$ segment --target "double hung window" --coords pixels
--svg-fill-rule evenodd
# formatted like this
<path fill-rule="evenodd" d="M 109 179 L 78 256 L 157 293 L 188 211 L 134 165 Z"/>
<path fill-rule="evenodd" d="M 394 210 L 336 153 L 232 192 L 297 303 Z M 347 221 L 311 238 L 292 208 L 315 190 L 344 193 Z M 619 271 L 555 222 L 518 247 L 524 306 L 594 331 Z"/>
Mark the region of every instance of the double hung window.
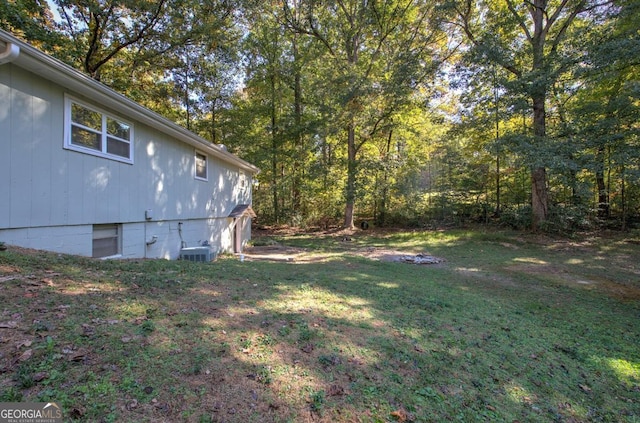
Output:
<path fill-rule="evenodd" d="M 68 149 L 133 164 L 133 125 L 123 119 L 112 116 L 98 109 L 66 96 L 65 103 L 65 139 L 64 146 Z"/>

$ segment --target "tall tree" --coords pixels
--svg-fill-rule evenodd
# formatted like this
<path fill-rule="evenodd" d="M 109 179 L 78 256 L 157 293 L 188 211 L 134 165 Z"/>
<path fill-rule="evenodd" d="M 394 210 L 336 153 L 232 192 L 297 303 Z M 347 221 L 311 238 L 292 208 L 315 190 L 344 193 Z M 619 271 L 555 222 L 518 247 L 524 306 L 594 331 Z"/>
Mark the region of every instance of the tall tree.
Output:
<path fill-rule="evenodd" d="M 10 32 L 17 36 L 21 37 L 45 51 L 52 53 L 60 52 L 66 46 L 65 39 L 59 32 L 52 12 L 47 1 L 43 0 L 22 0 L 6 1 L 0 2 L 0 28 Z"/>
<path fill-rule="evenodd" d="M 83 70 L 94 79 L 100 80 L 100 72 L 102 67 L 121 51 L 141 43 L 161 33 L 161 25 L 166 17 L 165 8 L 168 0 L 153 1 L 105 0 L 76 1 L 72 0 L 54 0 L 62 19 L 62 26 L 71 38 L 77 43 L 78 49 L 76 53 L 82 64 Z"/>
<path fill-rule="evenodd" d="M 640 35 L 637 30 L 637 19 L 640 14 L 640 5 L 637 1 L 618 1 L 615 8 L 610 9 L 611 14 L 600 26 L 589 42 L 589 58 L 585 66 L 575 72 L 574 78 L 582 82 L 581 89 L 575 96 L 570 109 L 577 139 L 581 141 L 582 154 L 589 159 L 584 167 L 594 174 L 598 217 L 611 218 L 612 189 L 616 191 L 619 202 L 618 212 L 624 227 L 628 200 L 640 180 L 640 169 L 639 130 L 637 124 L 640 118 Z"/>
<path fill-rule="evenodd" d="M 188 0 L 89 0 L 85 1 L 71 0 L 53 0 L 61 17 L 61 26 L 66 34 L 75 41 L 76 50 L 74 53 L 84 71 L 93 78 L 100 80 L 103 68 L 121 53 L 128 50 L 137 52 L 134 64 L 141 66 L 152 61 L 160 61 L 166 64 L 168 58 L 173 58 L 176 51 L 198 43 L 206 36 L 209 43 L 216 41 L 228 26 L 225 22 L 231 14 L 233 7 L 232 2 L 220 1 L 195 2 Z"/>
<path fill-rule="evenodd" d="M 571 37 L 579 37 L 581 32 L 588 30 L 589 25 L 580 23 L 587 20 L 596 25 L 600 9 L 609 2 L 605 0 L 535 0 L 524 2 L 509 0 L 494 1 L 454 0 L 452 5 L 457 17 L 454 23 L 460 28 L 481 59 L 487 63 L 501 66 L 516 78 L 512 88 L 520 91 L 529 96 L 532 114 L 532 141 L 538 148 L 531 169 L 531 182 L 532 228 L 536 228 L 547 219 L 549 206 L 546 163 L 544 153 L 547 142 L 547 105 L 550 88 L 559 77 L 583 58 L 580 53 L 568 48 Z"/>
<path fill-rule="evenodd" d="M 358 170 L 358 154 L 362 147 L 388 123 L 389 118 L 398 105 L 407 99 L 408 94 L 426 74 L 433 71 L 432 57 L 427 51 L 437 43 L 437 26 L 433 26 L 435 8 L 427 2 L 411 0 L 384 1 L 344 0 L 316 1 L 312 0 L 283 2 L 286 22 L 291 30 L 314 38 L 321 44 L 334 72 L 328 80 L 339 97 L 337 119 L 342 125 L 346 140 L 347 160 L 345 198 L 344 227 L 353 228 Z"/>
<path fill-rule="evenodd" d="M 289 73 L 288 52 L 291 47 L 282 27 L 278 24 L 274 16 L 274 11 L 269 9 L 266 5 L 256 4 L 245 11 L 247 33 L 243 43 L 245 62 L 245 84 L 244 93 L 237 103 L 242 105 L 242 118 L 252 130 L 249 136 L 240 136 L 247 128 L 237 128 L 233 142 L 241 145 L 247 143 L 254 144 L 252 150 L 257 149 L 252 159 L 263 169 L 262 176 L 266 183 L 262 185 L 262 189 L 267 188 L 269 192 L 268 201 L 265 196 L 261 198 L 270 203 L 269 217 L 276 223 L 282 223 L 289 196 L 287 192 L 288 176 L 291 163 L 288 157 L 289 141 L 285 134 L 285 129 L 289 124 L 285 111 L 288 105 L 292 103 L 291 91 L 286 82 Z"/>

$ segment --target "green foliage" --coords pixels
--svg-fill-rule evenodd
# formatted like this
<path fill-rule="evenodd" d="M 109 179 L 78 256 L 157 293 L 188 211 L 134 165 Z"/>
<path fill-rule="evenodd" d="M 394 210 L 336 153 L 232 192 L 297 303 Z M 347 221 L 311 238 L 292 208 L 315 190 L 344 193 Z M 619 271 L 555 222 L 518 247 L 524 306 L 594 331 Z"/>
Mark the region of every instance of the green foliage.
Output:
<path fill-rule="evenodd" d="M 256 380 L 260 383 L 266 385 L 270 384 L 272 381 L 271 371 L 270 367 L 266 366 L 261 366 L 257 371 L 256 376 Z"/>
<path fill-rule="evenodd" d="M 147 335 L 155 331 L 155 325 L 153 321 L 151 320 L 145 320 L 140 326 L 140 333 L 146 335 Z"/>
<path fill-rule="evenodd" d="M 302 322 L 299 326 L 299 332 L 298 341 L 302 343 L 310 341 L 318 337 L 319 333 L 317 329 L 309 327 L 306 322 Z"/>
<path fill-rule="evenodd" d="M 350 7 L 307 0 L 281 3 L 220 1 L 204 2 L 67 1 L 33 2 L 20 0 L 0 3 L 0 26 L 214 143 L 224 143 L 230 151 L 262 168 L 252 195 L 261 222 L 327 229 L 342 224 L 347 202 L 355 204 L 356 216 L 381 226 L 424 227 L 498 221 L 512 227 L 529 228 L 533 214 L 531 169 L 545 167 L 548 219 L 538 229 L 556 232 L 600 225 L 627 229 L 640 219 L 640 143 L 636 124 L 640 119 L 638 2 L 626 0 L 612 4 L 548 1 L 540 14 L 529 3 L 448 1 L 436 3 L 426 1 L 346 2 Z M 535 38 L 533 20 L 550 17 L 545 38 Z M 56 21 L 49 5 L 55 5 L 61 19 Z M 464 45 L 453 47 L 446 40 L 457 40 Z"/>
<path fill-rule="evenodd" d="M 23 395 L 19 388 L 12 387 L 8 387 L 0 391 L 0 402 L 23 402 Z"/>
<path fill-rule="evenodd" d="M 500 218 L 500 223 L 512 229 L 521 230 L 525 230 L 530 227 L 531 217 L 531 208 L 528 206 L 517 208 L 505 208 L 501 211 Z"/>
<path fill-rule="evenodd" d="M 16 0 L 14 1 L 4 1 L 0 3 L 0 28 L 28 41 L 47 52 L 53 53 L 60 52 L 68 44 L 63 36 L 56 31 L 56 26 L 48 2 L 44 2 L 25 0 Z"/>
<path fill-rule="evenodd" d="M 570 235 L 575 232 L 593 229 L 594 221 L 591 210 L 580 205 L 574 206 L 566 206 L 558 205 L 552 207 L 550 211 L 548 220 L 542 225 L 541 229 L 546 232 L 562 235 Z"/>
<path fill-rule="evenodd" d="M 310 402 L 311 402 L 310 406 L 312 411 L 317 413 L 321 413 L 326 400 L 326 394 L 324 390 L 320 390 L 314 391 L 310 394 Z"/>
<path fill-rule="evenodd" d="M 25 389 L 30 388 L 35 384 L 33 377 L 34 370 L 30 364 L 26 364 L 22 363 L 18 368 L 16 372 L 16 381 L 21 389 Z"/>

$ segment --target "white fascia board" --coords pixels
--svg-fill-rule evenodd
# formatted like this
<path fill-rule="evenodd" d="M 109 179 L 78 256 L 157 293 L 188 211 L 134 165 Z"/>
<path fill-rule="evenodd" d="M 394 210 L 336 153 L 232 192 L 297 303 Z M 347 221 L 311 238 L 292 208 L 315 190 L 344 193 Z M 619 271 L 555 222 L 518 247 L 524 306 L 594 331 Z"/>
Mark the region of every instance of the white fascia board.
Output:
<path fill-rule="evenodd" d="M 157 113 L 146 108 L 117 92 L 60 61 L 40 51 L 28 44 L 14 37 L 5 31 L 0 30 L 0 41 L 18 45 L 20 50 L 19 55 L 12 60 L 13 64 L 85 96 L 97 102 L 102 106 L 107 107 L 122 114 L 127 117 L 134 119 L 213 156 L 225 162 L 235 165 L 252 174 L 258 174 L 260 170 L 255 166 L 243 160 L 222 148 L 189 131 Z"/>

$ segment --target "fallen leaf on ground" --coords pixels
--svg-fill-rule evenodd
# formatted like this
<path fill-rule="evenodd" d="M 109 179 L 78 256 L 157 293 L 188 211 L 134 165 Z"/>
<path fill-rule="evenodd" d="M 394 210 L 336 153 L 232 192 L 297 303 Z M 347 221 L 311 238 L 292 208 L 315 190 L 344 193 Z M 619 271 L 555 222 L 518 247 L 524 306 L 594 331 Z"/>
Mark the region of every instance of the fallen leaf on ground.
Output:
<path fill-rule="evenodd" d="M 18 359 L 19 362 L 23 362 L 31 358 L 33 354 L 31 349 L 29 349 L 23 352 L 23 353 Z"/>
<path fill-rule="evenodd" d="M 579 384 L 580 389 L 586 393 L 591 393 L 592 391 L 592 389 L 586 385 L 582 384 Z"/>
<path fill-rule="evenodd" d="M 71 361 L 81 361 L 85 359 L 87 355 L 87 351 L 80 349 L 82 350 L 75 351 L 70 354 L 68 358 Z"/>
<path fill-rule="evenodd" d="M 71 418 L 74 419 L 78 419 L 83 417 L 85 413 L 84 409 L 81 407 L 72 407 L 69 413 Z"/>
<path fill-rule="evenodd" d="M 344 388 L 342 386 L 333 384 L 329 387 L 328 394 L 330 396 L 341 396 L 345 394 Z"/>
<path fill-rule="evenodd" d="M 10 281 L 15 279 L 19 279 L 19 277 L 17 276 L 8 276 L 0 278 L 0 283 Z"/>
<path fill-rule="evenodd" d="M 23 340 L 25 341 L 20 341 L 16 343 L 16 349 L 19 349 L 23 347 L 29 347 L 32 345 L 32 341 L 30 340 Z"/>
<path fill-rule="evenodd" d="M 86 324 L 82 324 L 81 327 L 82 327 L 83 335 L 86 336 L 90 336 L 95 334 L 95 329 L 93 326 Z"/>
<path fill-rule="evenodd" d="M 34 374 L 33 373 L 32 380 L 36 382 L 40 382 L 49 377 L 49 373 L 47 372 L 38 372 Z"/>
<path fill-rule="evenodd" d="M 161 412 L 168 414 L 171 410 L 170 406 L 166 403 L 155 402 L 154 405 L 155 408 Z"/>
<path fill-rule="evenodd" d="M 17 327 L 17 322 L 13 321 L 10 321 L 6 322 L 1 322 L 0 324 L 0 328 L 12 329 Z"/>
<path fill-rule="evenodd" d="M 405 422 L 407 419 L 407 415 L 406 411 L 402 409 L 399 409 L 390 413 L 392 417 L 394 417 L 397 421 L 401 422 Z"/>

